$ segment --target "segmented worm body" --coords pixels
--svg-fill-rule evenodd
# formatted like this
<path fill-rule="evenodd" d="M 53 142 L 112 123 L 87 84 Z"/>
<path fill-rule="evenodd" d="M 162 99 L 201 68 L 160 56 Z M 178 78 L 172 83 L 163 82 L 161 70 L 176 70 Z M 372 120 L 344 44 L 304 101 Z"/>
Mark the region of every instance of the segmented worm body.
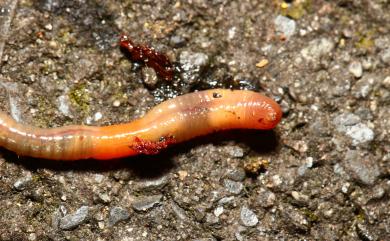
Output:
<path fill-rule="evenodd" d="M 281 111 L 279 105 L 271 99 L 253 91 L 216 89 L 187 94 L 165 101 L 151 109 L 144 117 L 129 123 L 99 127 L 76 125 L 47 129 L 39 128 L 18 123 L 4 113 L 0 112 L 0 146 L 12 151 L 22 156 L 29 156 L 39 158 L 59 160 L 98 159 L 104 160 L 118 158 L 140 154 L 154 154 L 174 143 L 180 142 L 216 131 L 230 129 L 273 129 L 281 119 Z"/>

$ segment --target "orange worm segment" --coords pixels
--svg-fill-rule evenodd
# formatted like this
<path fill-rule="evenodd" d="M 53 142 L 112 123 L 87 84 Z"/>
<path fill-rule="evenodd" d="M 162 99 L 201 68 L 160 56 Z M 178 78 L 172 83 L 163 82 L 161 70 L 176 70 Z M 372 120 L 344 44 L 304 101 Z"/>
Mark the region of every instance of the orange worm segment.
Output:
<path fill-rule="evenodd" d="M 271 99 L 254 91 L 239 90 L 213 89 L 186 94 L 163 102 L 151 109 L 144 117 L 129 123 L 99 127 L 76 125 L 48 129 L 44 129 L 18 123 L 4 113 L 0 112 L 0 146 L 12 151 L 22 156 L 29 156 L 39 158 L 58 160 L 98 159 L 103 160 L 118 158 L 140 154 L 154 154 L 174 143 L 185 141 L 192 138 L 220 130 L 235 129 L 272 129 L 278 124 L 282 115 L 279 105 Z"/>

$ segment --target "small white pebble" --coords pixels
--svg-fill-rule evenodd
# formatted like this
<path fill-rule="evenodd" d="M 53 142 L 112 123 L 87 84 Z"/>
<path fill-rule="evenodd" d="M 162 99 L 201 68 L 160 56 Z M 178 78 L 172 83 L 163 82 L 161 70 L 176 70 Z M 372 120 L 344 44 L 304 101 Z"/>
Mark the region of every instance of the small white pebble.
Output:
<path fill-rule="evenodd" d="M 98 222 L 98 226 L 100 229 L 104 229 L 105 227 L 104 221 L 100 221 Z"/>
<path fill-rule="evenodd" d="M 44 27 L 46 30 L 51 31 L 53 28 L 52 24 L 48 23 L 50 24 L 46 24 Z"/>
<path fill-rule="evenodd" d="M 94 121 L 99 121 L 102 117 L 102 113 L 100 112 L 96 112 L 98 113 L 95 113 L 94 117 Z"/>
<path fill-rule="evenodd" d="M 113 103 L 114 108 L 115 107 L 119 107 L 121 103 L 119 100 L 115 100 Z"/>
<path fill-rule="evenodd" d="M 350 183 L 346 183 L 342 186 L 341 190 L 344 194 L 348 193 L 349 187 L 350 187 Z"/>
<path fill-rule="evenodd" d="M 223 213 L 224 209 L 222 206 L 217 207 L 214 211 L 214 215 L 217 217 L 218 217 Z"/>
<path fill-rule="evenodd" d="M 348 69 L 350 73 L 354 75 L 354 77 L 359 78 L 361 77 L 363 73 L 363 69 L 362 64 L 358 61 L 354 61 L 349 65 Z"/>

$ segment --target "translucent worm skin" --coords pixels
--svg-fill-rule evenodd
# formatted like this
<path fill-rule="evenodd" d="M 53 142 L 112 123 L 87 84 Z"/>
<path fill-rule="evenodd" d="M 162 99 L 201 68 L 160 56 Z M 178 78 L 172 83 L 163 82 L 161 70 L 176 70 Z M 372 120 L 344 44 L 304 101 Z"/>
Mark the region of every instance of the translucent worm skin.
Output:
<path fill-rule="evenodd" d="M 99 127 L 76 125 L 48 129 L 44 129 L 18 123 L 4 113 L 0 113 L 0 146 L 12 151 L 21 156 L 29 156 L 39 158 L 58 160 L 98 159 L 103 160 L 118 158 L 140 154 L 155 154 L 169 145 L 220 130 L 233 129 L 273 129 L 280 120 L 282 115 L 279 105 L 275 101 L 256 92 L 241 90 L 214 89 L 187 94 L 165 101 L 151 109 L 144 117 L 129 123 Z"/>

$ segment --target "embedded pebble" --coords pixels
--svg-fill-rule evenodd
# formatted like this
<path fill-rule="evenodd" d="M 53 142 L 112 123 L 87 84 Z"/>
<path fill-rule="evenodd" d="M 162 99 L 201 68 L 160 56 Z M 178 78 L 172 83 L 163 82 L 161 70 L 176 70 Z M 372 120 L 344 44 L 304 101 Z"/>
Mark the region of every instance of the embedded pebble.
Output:
<path fill-rule="evenodd" d="M 106 204 L 111 202 L 111 197 L 105 192 L 99 193 L 101 192 L 95 194 L 97 195 L 94 195 L 94 201 L 97 203 L 102 203 Z"/>
<path fill-rule="evenodd" d="M 274 206 L 276 199 L 276 195 L 272 192 L 262 188 L 257 196 L 256 201 L 257 204 L 262 207 L 267 208 Z"/>
<path fill-rule="evenodd" d="M 382 86 L 385 87 L 385 88 L 390 90 L 390 76 L 388 76 L 384 78 L 382 82 Z"/>
<path fill-rule="evenodd" d="M 350 188 L 351 184 L 349 183 L 344 183 L 341 188 L 341 191 L 345 194 L 347 194 L 350 190 Z"/>
<path fill-rule="evenodd" d="M 354 77 L 359 78 L 361 77 L 363 73 L 363 69 L 362 64 L 358 61 L 354 61 L 351 63 L 350 64 L 348 68 L 349 71 Z"/>
<path fill-rule="evenodd" d="M 280 105 L 282 112 L 284 115 L 288 114 L 291 108 L 290 105 L 290 103 L 285 100 L 282 100 L 280 103 Z"/>
<path fill-rule="evenodd" d="M 301 55 L 307 60 L 312 61 L 316 60 L 332 51 L 335 45 L 334 44 L 330 39 L 324 38 L 320 38 L 322 39 L 315 39 L 309 42 L 307 47 L 301 50 Z"/>
<path fill-rule="evenodd" d="M 362 64 L 363 69 L 366 70 L 370 70 L 373 66 L 373 60 L 370 58 L 366 58 L 368 59 L 363 59 Z"/>
<path fill-rule="evenodd" d="M 219 218 L 216 216 L 210 213 L 207 213 L 206 216 L 206 223 L 211 224 L 215 224 L 219 222 Z"/>
<path fill-rule="evenodd" d="M 221 206 L 217 207 L 216 210 L 215 208 L 213 212 L 216 217 L 218 217 L 224 212 L 224 208 Z"/>
<path fill-rule="evenodd" d="M 225 204 L 232 203 L 230 202 L 234 201 L 234 196 L 230 196 L 222 198 L 218 201 L 218 204 L 222 205 Z"/>
<path fill-rule="evenodd" d="M 179 61 L 183 70 L 183 81 L 188 82 L 186 83 L 190 84 L 197 80 L 197 79 L 203 70 L 206 65 L 208 65 L 209 59 L 207 55 L 203 53 L 195 52 L 184 51 L 180 53 Z"/>
<path fill-rule="evenodd" d="M 333 123 L 338 131 L 347 135 L 352 138 L 352 144 L 355 145 L 368 142 L 373 140 L 374 138 L 374 132 L 366 125 L 360 122 L 361 121 L 360 117 L 354 114 L 350 113 L 343 113 L 334 118 Z"/>
<path fill-rule="evenodd" d="M 185 45 L 186 41 L 186 39 L 181 36 L 177 35 L 175 35 L 170 38 L 170 44 L 174 46 L 173 47 L 177 48 L 179 47 L 183 47 Z"/>
<path fill-rule="evenodd" d="M 119 107 L 121 104 L 122 103 L 118 100 L 114 100 L 112 104 L 114 107 Z"/>
<path fill-rule="evenodd" d="M 382 62 L 386 64 L 390 64 L 390 48 L 388 48 L 384 50 L 379 53 L 380 58 Z"/>
<path fill-rule="evenodd" d="M 344 163 L 346 170 L 350 173 L 352 177 L 364 184 L 368 185 L 372 185 L 379 178 L 380 172 L 377 162 L 371 155 L 367 153 L 363 153 L 363 155 L 361 151 L 352 150 L 348 150 L 345 155 L 344 159 Z"/>
<path fill-rule="evenodd" d="M 242 148 L 238 146 L 233 146 L 225 148 L 227 149 L 226 152 L 231 156 L 237 158 L 243 157 L 244 156 L 244 152 L 243 148 Z"/>
<path fill-rule="evenodd" d="M 165 175 L 160 177 L 139 182 L 135 183 L 134 187 L 136 190 L 149 191 L 153 190 L 160 189 L 167 185 L 169 181 L 169 179 L 167 175 Z"/>
<path fill-rule="evenodd" d="M 161 195 L 153 195 L 151 196 L 147 196 L 138 198 L 135 202 L 132 203 L 132 206 L 135 210 L 140 211 L 145 211 L 152 208 L 160 203 L 163 196 Z"/>
<path fill-rule="evenodd" d="M 228 178 L 234 181 L 240 182 L 244 180 L 246 176 L 245 170 L 242 168 L 237 168 L 233 170 L 228 173 L 227 176 Z"/>
<path fill-rule="evenodd" d="M 306 170 L 310 169 L 313 165 L 314 159 L 311 157 L 307 157 L 305 163 L 298 168 L 298 175 L 303 176 L 305 174 Z"/>
<path fill-rule="evenodd" d="M 177 218 L 178 217 L 181 220 L 187 220 L 188 218 L 185 212 L 185 210 L 178 206 L 175 202 L 171 202 L 171 204 L 170 202 L 172 210 L 175 214 Z"/>
<path fill-rule="evenodd" d="M 21 191 L 25 189 L 32 180 L 32 176 L 31 173 L 26 173 L 24 177 L 18 179 L 13 185 L 13 186 L 17 191 Z"/>
<path fill-rule="evenodd" d="M 361 79 L 355 83 L 355 84 L 352 88 L 352 93 L 356 98 L 363 99 L 368 97 L 372 91 L 374 85 L 376 81 L 375 82 L 376 77 L 372 75 L 366 75 Z"/>
<path fill-rule="evenodd" d="M 281 15 L 279 15 L 274 19 L 275 29 L 276 31 L 282 33 L 287 39 L 294 35 L 296 31 L 296 23 L 294 20 Z"/>
<path fill-rule="evenodd" d="M 108 222 L 108 225 L 111 226 L 112 226 L 121 221 L 127 220 L 130 216 L 129 212 L 127 210 L 120 207 L 113 207 L 110 211 Z"/>
<path fill-rule="evenodd" d="M 103 116 L 101 112 L 96 112 L 94 115 L 94 120 L 95 122 L 101 120 Z"/>
<path fill-rule="evenodd" d="M 89 207 L 87 206 L 82 206 L 75 212 L 71 214 L 69 214 L 65 216 L 59 220 L 59 228 L 63 230 L 69 230 L 75 228 L 81 224 L 85 221 L 86 221 L 89 211 Z"/>
<path fill-rule="evenodd" d="M 246 206 L 241 207 L 240 216 L 241 221 L 244 226 L 251 227 L 255 226 L 258 222 L 258 219 L 255 213 Z"/>
<path fill-rule="evenodd" d="M 62 114 L 66 116 L 70 117 L 72 116 L 70 108 L 71 104 L 68 95 L 62 95 L 57 98 L 57 105 L 58 109 L 61 113 Z"/>
<path fill-rule="evenodd" d="M 229 179 L 224 179 L 224 185 L 227 191 L 231 192 L 229 193 L 237 194 L 241 193 L 241 192 L 243 188 L 243 184 L 240 182 L 233 181 Z"/>
<path fill-rule="evenodd" d="M 296 191 L 292 191 L 291 194 L 292 197 L 297 201 L 301 202 L 305 202 L 305 203 L 309 200 L 309 196 L 308 196 Z"/>
<path fill-rule="evenodd" d="M 155 70 L 153 68 L 149 67 L 145 67 L 143 68 L 142 69 L 142 78 L 145 85 L 151 88 L 154 88 L 158 82 L 158 77 Z"/>

